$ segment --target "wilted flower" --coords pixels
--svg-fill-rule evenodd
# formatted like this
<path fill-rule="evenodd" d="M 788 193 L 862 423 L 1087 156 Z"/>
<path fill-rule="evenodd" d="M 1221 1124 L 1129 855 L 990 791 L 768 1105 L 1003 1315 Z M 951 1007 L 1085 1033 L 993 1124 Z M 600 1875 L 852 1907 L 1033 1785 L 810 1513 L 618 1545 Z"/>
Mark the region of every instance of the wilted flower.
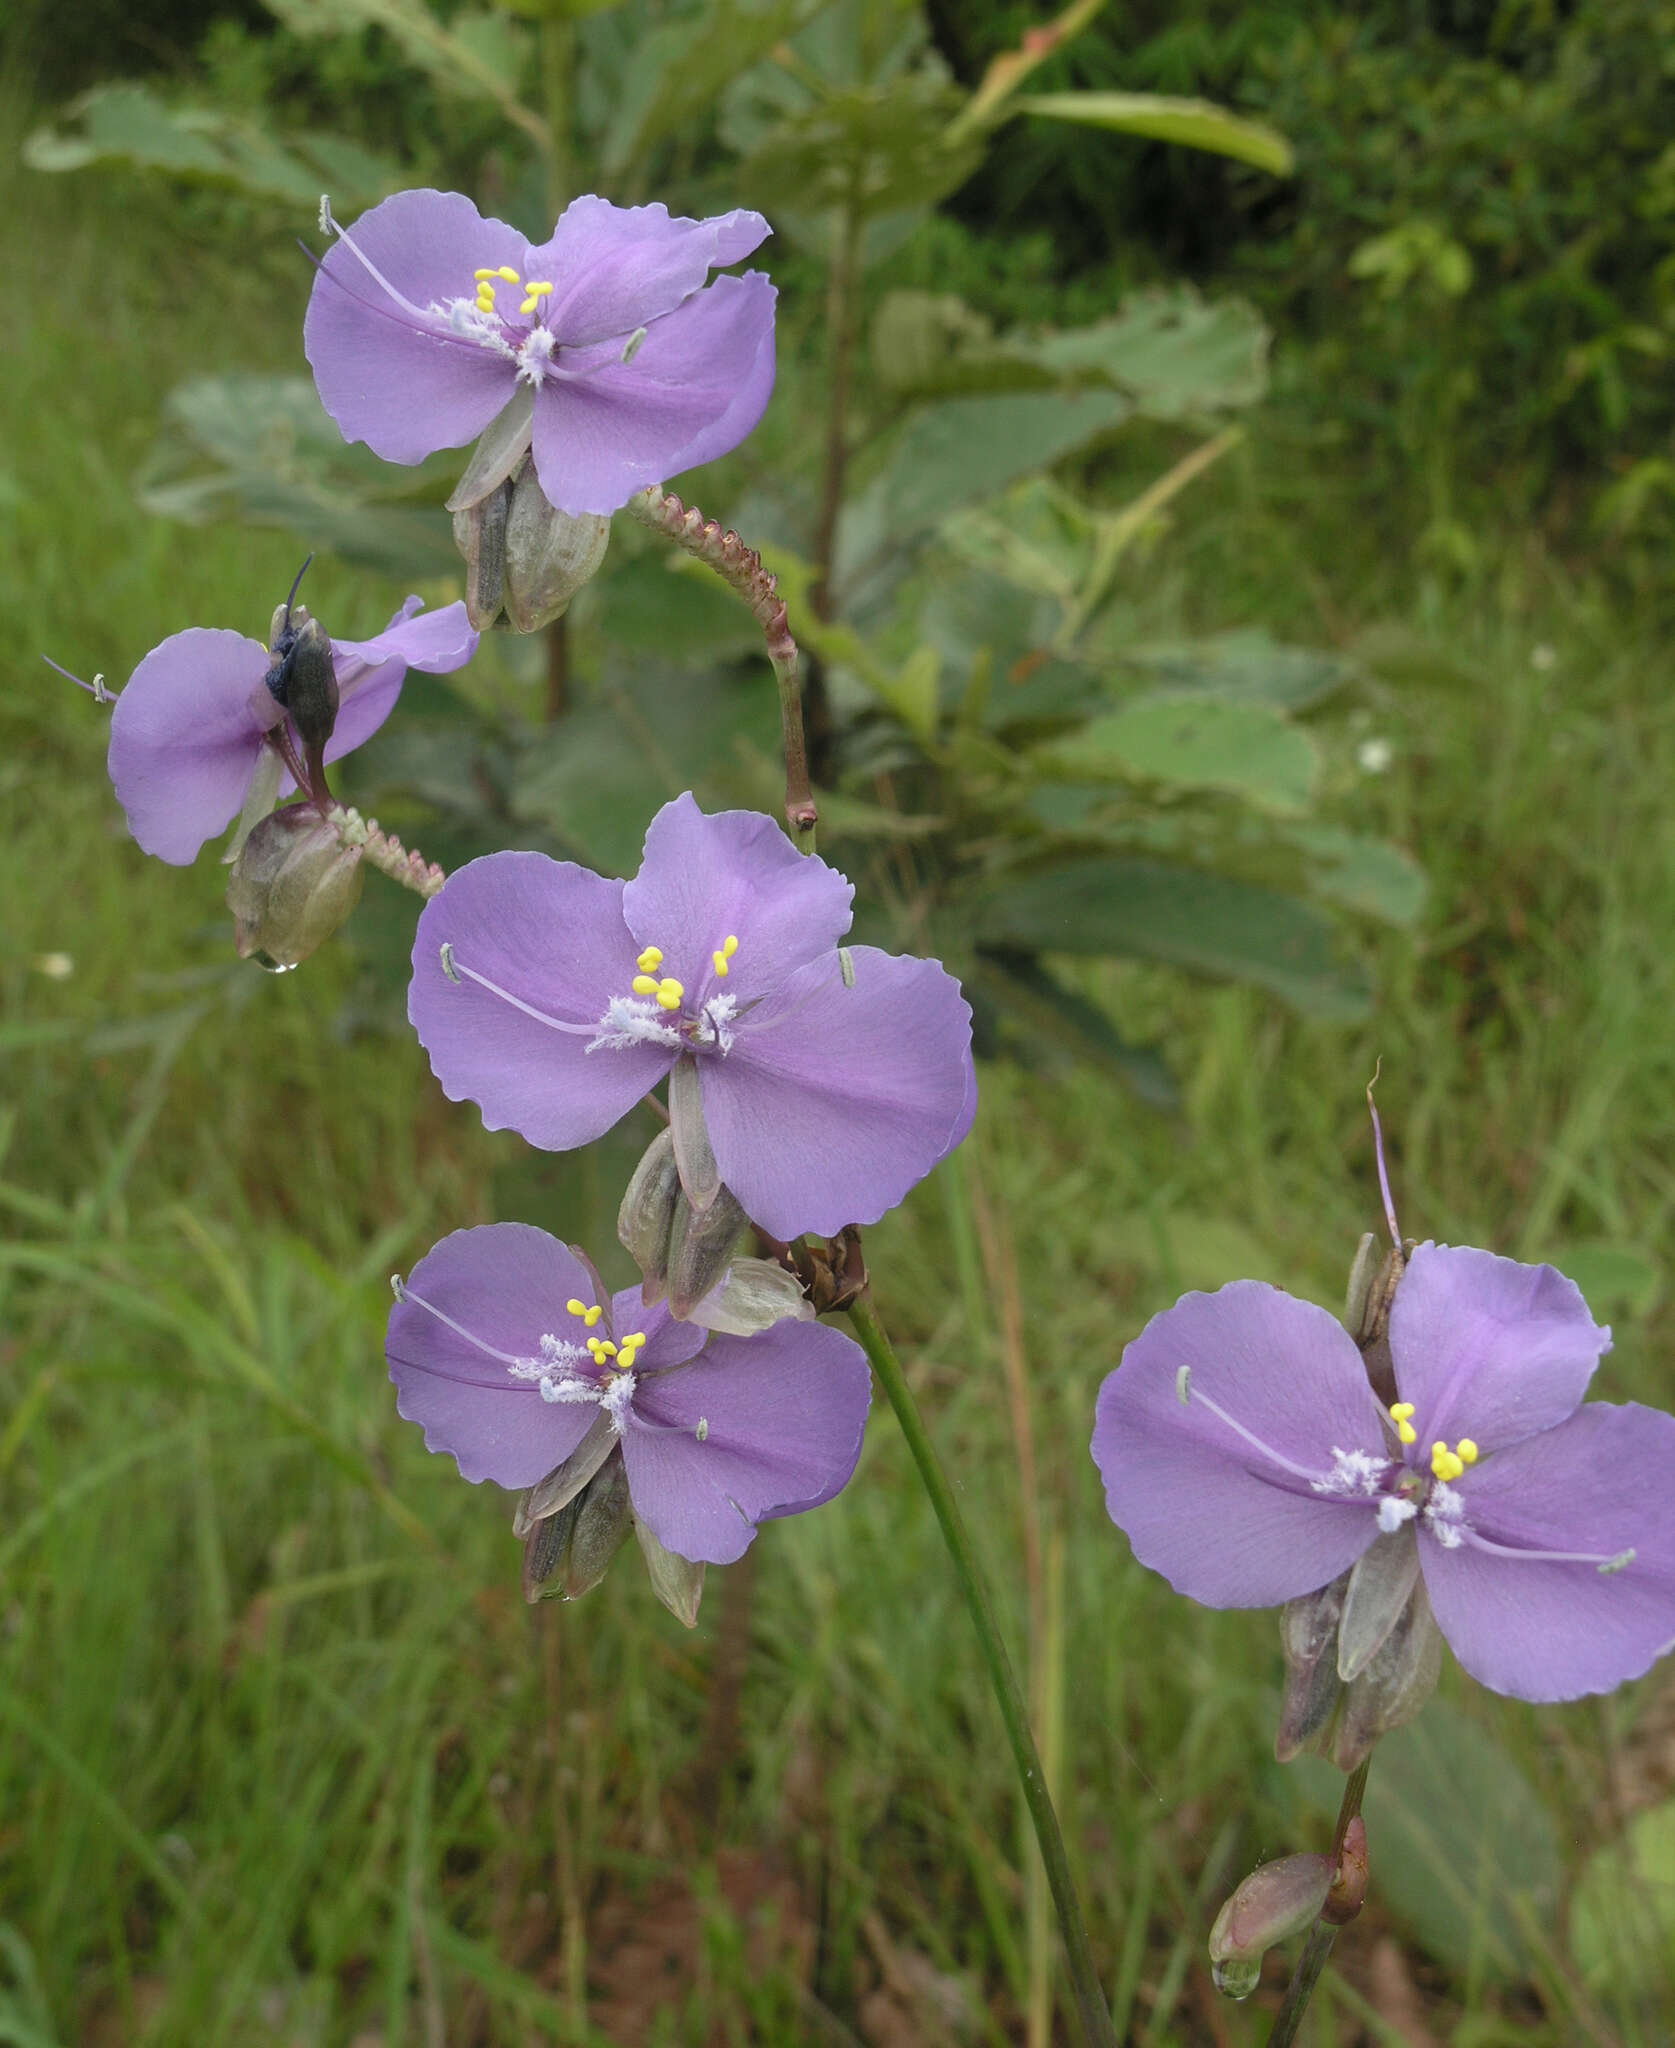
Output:
<path fill-rule="evenodd" d="M 272 779 L 265 808 L 297 786 L 268 739 L 287 723 L 287 711 L 264 680 L 275 665 L 273 652 L 255 639 L 224 629 L 189 629 L 171 636 L 143 659 L 114 703 L 108 755 L 109 773 L 135 839 L 145 851 L 173 864 L 186 864 L 242 810 L 263 767 Z M 382 633 L 364 642 L 330 642 L 338 697 L 334 727 L 322 750 L 326 761 L 335 761 L 371 736 L 391 713 L 409 667 L 442 674 L 465 665 L 478 642 L 459 602 L 417 617 L 422 600 L 410 596 Z"/>
<path fill-rule="evenodd" d="M 730 451 L 756 425 L 772 391 L 774 288 L 760 272 L 705 281 L 709 271 L 747 256 L 770 231 L 761 215 L 743 210 L 701 221 L 670 216 L 662 204 L 622 209 L 593 194 L 572 200 L 547 243 L 535 245 L 458 194 L 417 189 L 392 195 L 344 232 L 323 208 L 322 222 L 340 236 L 321 264 L 305 321 L 305 346 L 324 406 L 344 434 L 390 461 L 414 464 L 437 450 L 470 443 L 511 406 L 501 478 L 512 474 L 520 432 L 549 504 L 568 514 L 610 514 L 641 488 Z"/>
<path fill-rule="evenodd" d="M 716 1334 L 642 1303 L 637 1287 L 610 1297 L 580 1255 L 538 1229 L 510 1222 L 464 1230 L 443 1239 L 417 1266 L 391 1314 L 386 1351 L 402 1415 L 423 1425 L 427 1447 L 453 1455 L 464 1477 L 516 1489 L 535 1487 L 564 1467 L 573 1498 L 620 1448 L 633 1514 L 668 1552 L 693 1562 L 728 1563 L 743 1555 L 760 1522 L 820 1505 L 840 1491 L 855 1469 L 870 1398 L 870 1374 L 860 1348 L 842 1333 L 812 1321 L 786 1320 L 748 1339 Z"/>
<path fill-rule="evenodd" d="M 408 1013 L 446 1094 L 478 1102 L 489 1128 L 511 1127 L 540 1148 L 563 1151 L 596 1139 L 667 1076 L 676 1165 L 694 1208 L 707 1209 L 724 1183 L 755 1222 L 777 1239 L 875 1221 L 965 1136 L 976 1103 L 968 1005 L 939 963 L 837 944 L 850 923 L 851 884 L 819 859 L 799 855 L 768 817 L 739 811 L 704 817 L 689 793 L 665 805 L 649 826 L 640 874 L 626 884 L 537 853 L 497 852 L 457 870 L 418 921 Z"/>
<path fill-rule="evenodd" d="M 1642 1673 L 1675 1643 L 1675 1418 L 1639 1404 L 1578 1406 L 1611 1333 L 1595 1325 L 1577 1288 L 1556 1269 L 1430 1242 L 1414 1250 L 1390 1308 L 1388 1332 L 1397 1401 L 1381 1406 L 1354 1341 L 1327 1311 L 1250 1280 L 1186 1297 L 1147 1325 L 1101 1388 L 1093 1444 L 1110 1511 L 1141 1561 L 1208 1606 L 1273 1606 L 1320 1589 L 1354 1567 L 1338 1627 L 1340 1677 L 1363 1670 L 1409 1607 L 1419 1573 L 1441 1632 L 1468 1673 L 1498 1692 L 1546 1702 L 1607 1690 Z"/>

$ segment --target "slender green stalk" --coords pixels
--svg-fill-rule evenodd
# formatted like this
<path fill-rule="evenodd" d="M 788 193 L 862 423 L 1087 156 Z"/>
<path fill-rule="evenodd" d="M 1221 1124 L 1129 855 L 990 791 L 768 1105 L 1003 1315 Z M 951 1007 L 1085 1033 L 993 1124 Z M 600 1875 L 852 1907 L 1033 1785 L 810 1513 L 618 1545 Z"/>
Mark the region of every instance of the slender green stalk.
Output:
<path fill-rule="evenodd" d="M 1322 1917 L 1313 1924 L 1267 2041 L 1266 2048 L 1290 2048 L 1324 1968 L 1339 1930 L 1338 1925 Z M 1334 1865 L 1341 1859 L 1349 1823 L 1360 1813 L 1370 1762 L 1370 1755 L 1349 1776 L 1342 1799 L 1331 1851 Z"/>
<path fill-rule="evenodd" d="M 891 1404 L 942 1531 L 996 1697 L 1058 1915 L 1083 2036 L 1090 2048 L 1118 2048 L 1109 2009 L 1097 1972 L 1057 1818 L 1023 1698 L 985 1587 L 972 1543 L 901 1366 L 866 1293 L 848 1306 L 854 1330 Z"/>

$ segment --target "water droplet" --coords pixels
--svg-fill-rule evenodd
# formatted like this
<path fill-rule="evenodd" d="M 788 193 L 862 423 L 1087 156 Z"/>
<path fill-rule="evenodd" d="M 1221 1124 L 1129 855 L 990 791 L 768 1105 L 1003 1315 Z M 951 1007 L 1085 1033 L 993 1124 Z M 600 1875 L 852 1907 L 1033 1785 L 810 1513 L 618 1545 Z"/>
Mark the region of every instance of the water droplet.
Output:
<path fill-rule="evenodd" d="M 1253 1958 L 1229 1958 L 1212 1963 L 1212 1981 L 1219 1992 L 1233 2001 L 1241 2001 L 1249 1997 L 1258 1984 L 1261 1972 L 1261 1957 Z"/>
<path fill-rule="evenodd" d="M 294 971 L 298 962 L 282 963 L 277 962 L 269 955 L 259 950 L 249 956 L 256 965 L 264 971 L 276 975 Z"/>

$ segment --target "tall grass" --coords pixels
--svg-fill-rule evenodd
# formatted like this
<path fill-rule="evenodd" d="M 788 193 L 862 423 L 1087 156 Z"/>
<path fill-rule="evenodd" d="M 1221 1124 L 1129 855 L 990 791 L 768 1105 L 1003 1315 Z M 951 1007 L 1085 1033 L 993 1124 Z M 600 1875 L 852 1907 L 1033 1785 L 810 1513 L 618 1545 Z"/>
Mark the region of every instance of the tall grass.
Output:
<path fill-rule="evenodd" d="M 10 670 L 0 709 L 0 1046 L 6 1106 L 0 1304 L 0 2040 L 40 2045 L 841 2042 L 1047 2039 L 1049 1946 L 1001 1740 L 929 1520 L 881 1416 L 852 1489 L 822 1513 L 766 1530 L 749 1566 L 715 1576 L 691 1637 L 654 1605 L 631 1554 L 576 1608 L 523 1609 L 503 1498 L 468 1486 L 396 1419 L 380 1361 L 386 1278 L 449 1226 L 485 1219 L 517 1148 L 440 1098 L 408 1037 L 362 1029 L 348 947 L 274 980 L 229 962 L 218 868 L 164 869 L 128 841 L 102 773 L 103 714 L 36 662 L 38 651 L 119 682 L 147 647 L 188 623 L 259 628 L 296 566 L 284 536 L 147 522 L 127 489 L 169 384 L 194 368 L 293 367 L 306 280 L 280 228 L 114 179 L 51 182 L 4 170 L 0 426 L 0 622 Z M 878 1291 L 984 1546 L 1031 1690 L 1123 2034 L 1138 2044 L 1257 2042 L 1263 2014 L 1212 2000 L 1200 1949 L 1218 1895 L 1258 1858 L 1322 1839 L 1306 1776 L 1266 1763 L 1279 1669 L 1270 1618 L 1199 1612 L 1135 1566 L 1104 1516 L 1086 1448 L 1094 1389 L 1143 1320 L 1182 1290 L 1252 1273 L 1331 1302 L 1375 1202 L 1362 1090 L 1376 1057 L 1404 1227 L 1574 1265 L 1618 1327 L 1607 1392 L 1670 1401 L 1675 1349 L 1657 1311 L 1671 1204 L 1675 725 L 1661 617 L 1547 561 L 1514 534 L 1483 536 L 1492 569 L 1470 586 L 1429 583 L 1336 519 L 1332 475 L 1290 472 L 1259 436 L 1217 506 L 1192 512 L 1133 597 L 1152 624 L 1270 624 L 1359 653 L 1367 682 L 1323 727 L 1346 817 L 1406 839 L 1429 866 L 1435 895 L 1420 943 L 1377 939 L 1382 1000 L 1364 1028 L 1309 1027 L 1258 996 L 1131 968 L 1088 979 L 1130 1031 L 1159 1038 L 1182 1084 L 1182 1112 L 1164 1119 L 1083 1072 L 988 1070 L 974 1141 L 868 1240 Z M 1428 1949 L 1378 1881 L 1373 1909 L 1347 1936 L 1311 2024 L 1314 2043 L 1392 2042 L 1403 1996 L 1456 2041 L 1652 2043 L 1675 1994 L 1667 1960 L 1584 1987 L 1554 1925 L 1526 1931 L 1514 1967 Z M 1576 1869 L 1629 1811 L 1668 1793 L 1668 1672 L 1602 1703 L 1538 1713 L 1445 1679 L 1444 1703 L 1493 1740 Z M 321 562 L 312 598 L 343 632 L 379 623 L 402 591 Z M 1396 1783 L 1457 1870 L 1489 1821 L 1490 1792 L 1437 1813 L 1427 1782 Z M 1356 765 L 1370 737 L 1390 742 L 1385 774 Z"/>

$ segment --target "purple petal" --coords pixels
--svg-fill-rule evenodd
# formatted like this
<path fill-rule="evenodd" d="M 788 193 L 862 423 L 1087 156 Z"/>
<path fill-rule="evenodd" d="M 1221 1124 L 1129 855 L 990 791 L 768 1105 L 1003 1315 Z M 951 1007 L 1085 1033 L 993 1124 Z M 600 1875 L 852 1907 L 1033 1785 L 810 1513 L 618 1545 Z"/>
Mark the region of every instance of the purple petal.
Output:
<path fill-rule="evenodd" d="M 1579 1405 L 1599 1358 L 1610 1346 L 1610 1330 L 1595 1325 L 1576 1285 L 1549 1265 L 1530 1266 L 1478 1249 L 1424 1243 L 1414 1251 L 1391 1306 L 1389 1334 L 1396 1381 L 1403 1400 L 1414 1403 L 1417 1438 L 1409 1461 L 1426 1462 L 1433 1441 L 1471 1437 L 1485 1454 L 1561 1423 Z"/>
<path fill-rule="evenodd" d="M 189 864 L 207 839 L 220 832 L 239 810 L 262 746 L 262 729 L 251 709 L 252 692 L 261 692 L 270 657 L 260 643 L 229 630 L 199 628 L 175 634 L 141 660 L 113 708 L 107 768 L 135 839 L 145 851 L 173 864 Z"/>
<path fill-rule="evenodd" d="M 369 211 L 329 250 L 316 277 L 305 321 L 304 343 L 322 403 L 347 439 L 364 441 L 386 461 L 414 464 L 438 449 L 462 445 L 480 434 L 511 394 L 516 364 L 481 344 L 450 333 L 431 307 L 474 296 L 473 270 L 508 265 L 523 275 L 528 245 L 512 228 L 484 216 L 461 194 L 415 190 L 395 194 Z M 357 249 L 407 305 L 392 296 L 356 255 Z"/>
<path fill-rule="evenodd" d="M 1332 1315 L 1263 1283 L 1239 1280 L 1212 1294 L 1190 1293 L 1147 1325 L 1099 1393 L 1092 1451 L 1105 1483 L 1107 1508 L 1142 1563 L 1164 1575 L 1178 1592 L 1212 1607 L 1273 1606 L 1326 1585 L 1360 1556 L 1379 1533 L 1371 1500 L 1324 1498 L 1310 1484 L 1333 1471 L 1337 1450 L 1385 1456 L 1379 1409 L 1354 1343 Z M 1178 1398 L 1181 1369 L 1188 1372 L 1189 1401 Z"/>
<path fill-rule="evenodd" d="M 689 792 L 664 805 L 648 826 L 640 872 L 625 887 L 622 912 L 638 945 L 656 945 L 665 955 L 659 972 L 682 980 L 691 1011 L 710 993 L 726 991 L 743 1004 L 773 991 L 797 968 L 831 951 L 851 922 L 852 885 L 823 861 L 799 854 L 773 820 L 760 813 L 736 811 L 704 816 Z M 716 978 L 711 955 L 731 935 L 740 941 L 725 978 Z"/>
<path fill-rule="evenodd" d="M 416 617 L 423 600 L 410 596 L 382 633 L 364 642 L 333 641 L 333 654 L 341 701 L 339 715 L 324 758 L 332 763 L 371 737 L 393 710 L 408 668 L 439 674 L 463 667 L 475 653 L 479 635 L 470 627 L 464 604 L 457 602 Z"/>
<path fill-rule="evenodd" d="M 774 289 L 760 273 L 724 277 L 651 325 L 632 362 L 623 362 L 617 343 L 562 354 L 534 397 L 533 457 L 542 490 L 551 504 L 573 515 L 614 513 L 634 492 L 729 452 L 752 430 L 765 409 L 774 384 Z"/>
<path fill-rule="evenodd" d="M 570 1149 L 602 1135 L 669 1070 L 675 1052 L 653 1044 L 587 1052 L 610 998 L 627 992 L 637 948 L 622 919 L 623 884 L 537 853 L 503 852 L 473 861 L 454 873 L 419 917 L 407 1014 L 449 1099 L 477 1101 L 488 1129 L 510 1128 L 549 1151 Z M 444 942 L 452 948 L 457 983 L 445 974 L 439 957 Z M 484 988 L 472 975 L 484 976 L 500 993 Z"/>
<path fill-rule="evenodd" d="M 760 1520 L 809 1509 L 831 1499 L 850 1478 L 858 1458 L 870 1396 L 870 1375 L 860 1347 L 839 1332 L 815 1323 L 787 1322 L 746 1340 L 715 1335 L 692 1364 L 667 1374 L 647 1374 L 636 1388 L 622 1443 L 634 1512 L 664 1547 L 693 1561 L 727 1564 L 744 1553 Z"/>
<path fill-rule="evenodd" d="M 891 956 L 869 946 L 850 949 L 855 985 L 846 987 L 834 953 L 801 968 L 739 1021 L 732 1052 L 699 1060 L 703 1109 L 720 1174 L 752 1219 L 779 1240 L 876 1221 L 942 1158 L 968 1125 L 972 1100 L 971 1013 L 957 983 L 936 961 Z"/>
<path fill-rule="evenodd" d="M 623 209 L 593 194 L 575 198 L 561 216 L 550 242 L 529 250 L 524 277 L 552 281 L 556 290 L 545 321 L 568 347 L 624 337 L 673 310 L 703 285 L 710 269 L 729 266 L 752 252 L 771 231 L 761 215 L 742 210 L 704 220 L 670 216 L 662 203 Z"/>
<path fill-rule="evenodd" d="M 1607 1690 L 1641 1675 L 1675 1643 L 1675 1417 L 1643 1406 L 1591 1403 L 1557 1426 L 1489 1456 L 1456 1483 L 1469 1531 L 1458 1548 L 1446 1549 L 1421 1525 L 1421 1563 L 1437 1623 L 1459 1662 L 1479 1683 L 1526 1701 L 1557 1701 Z M 1597 1562 L 1525 1561 L 1480 1548 L 1473 1535 L 1514 1550 L 1554 1551 L 1598 1560 L 1636 1553 L 1621 1569 L 1602 1573 Z"/>
<path fill-rule="evenodd" d="M 423 1425 L 427 1448 L 452 1455 L 465 1479 L 516 1489 L 533 1485 L 574 1450 L 599 1413 L 596 1403 L 548 1403 L 532 1380 L 510 1375 L 505 1364 L 462 1337 L 413 1299 L 396 1302 L 389 1319 L 386 1351 L 400 1415 Z M 520 1359 L 538 1356 L 543 1333 L 568 1337 L 565 1303 L 574 1296 L 591 1305 L 597 1298 L 591 1274 L 566 1246 L 539 1229 L 510 1223 L 461 1230 L 442 1240 L 414 1269 L 407 1284 L 411 1292 L 496 1350 Z"/>
<path fill-rule="evenodd" d="M 609 1312 L 616 1341 L 637 1330 L 647 1338 L 640 1355 L 645 1370 L 659 1370 L 684 1364 L 702 1349 L 708 1332 L 690 1321 L 674 1319 L 665 1302 L 647 1305 L 643 1302 L 641 1286 L 637 1285 L 613 1295 Z"/>

